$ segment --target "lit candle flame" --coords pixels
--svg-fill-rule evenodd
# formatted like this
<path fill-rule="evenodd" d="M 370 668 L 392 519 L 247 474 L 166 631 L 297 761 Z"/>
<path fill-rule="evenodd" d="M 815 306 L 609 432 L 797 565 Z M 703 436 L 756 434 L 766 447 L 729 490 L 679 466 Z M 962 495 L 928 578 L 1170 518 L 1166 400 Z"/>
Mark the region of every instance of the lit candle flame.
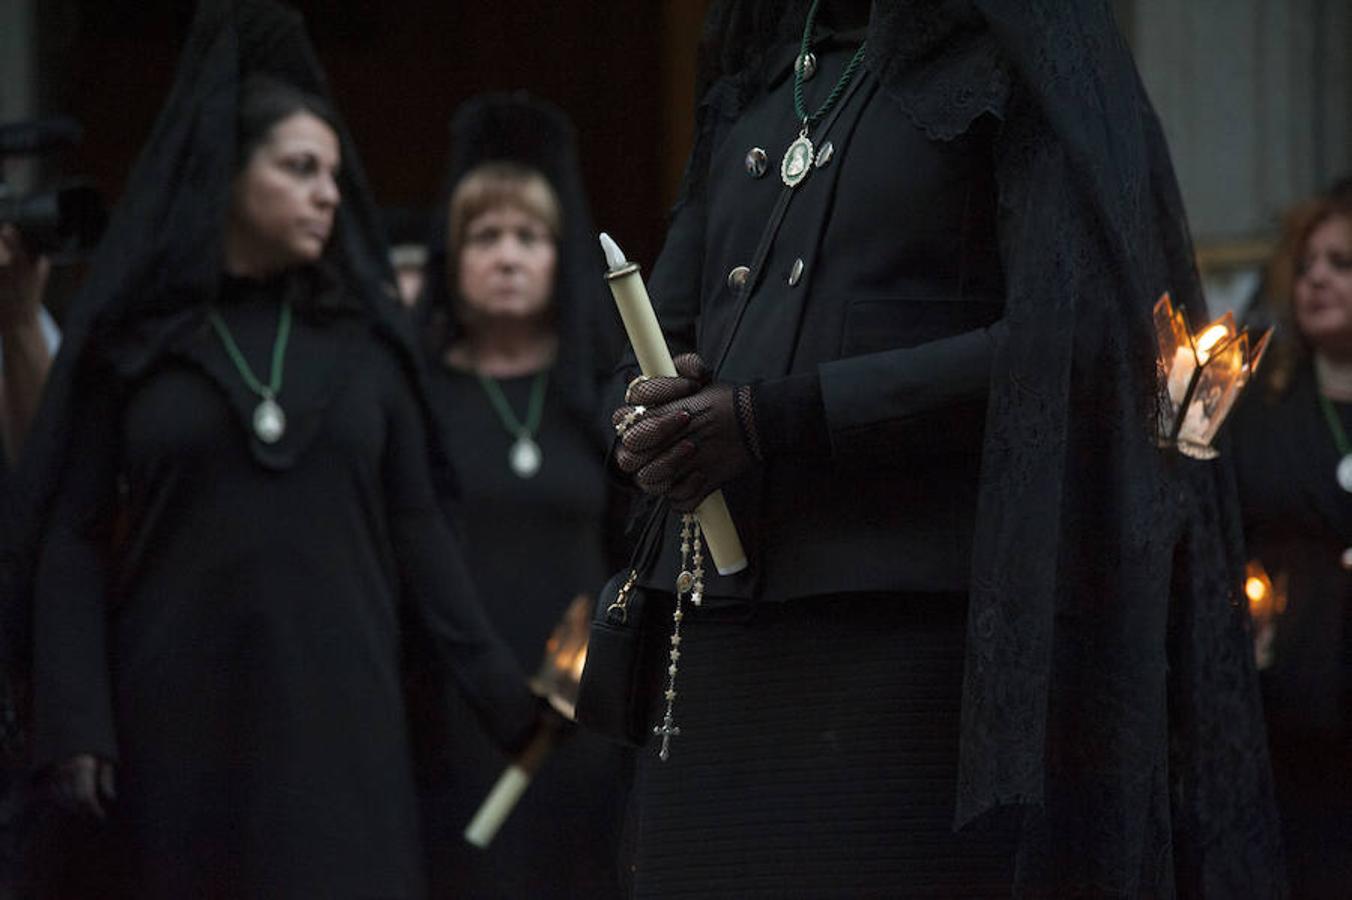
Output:
<path fill-rule="evenodd" d="M 1181 309 L 1174 310 L 1169 293 L 1164 293 L 1157 301 L 1152 312 L 1157 346 L 1157 370 L 1160 390 L 1166 402 L 1161 404 L 1158 424 L 1160 445 L 1175 448 L 1184 455 L 1198 459 L 1213 459 L 1217 454 L 1212 442 L 1264 354 L 1271 332 L 1270 328 L 1255 341 L 1248 332 L 1238 329 L 1231 311 L 1193 334 Z"/>
<path fill-rule="evenodd" d="M 559 641 L 551 639 L 547 645 L 546 656 L 546 665 L 550 667 L 556 675 L 574 681 L 580 681 L 586 660 L 586 644 L 565 646 Z"/>
<path fill-rule="evenodd" d="M 1244 592 L 1248 601 L 1253 630 L 1254 656 L 1257 667 L 1260 671 L 1272 666 L 1274 655 L 1274 642 L 1277 620 L 1284 613 L 1286 604 L 1285 580 L 1280 574 L 1275 581 L 1269 576 L 1261 562 L 1255 559 L 1246 563 L 1245 570 Z"/>
<path fill-rule="evenodd" d="M 586 664 L 587 652 L 586 645 L 578 653 L 573 656 L 570 667 L 570 673 L 573 679 L 580 682 L 581 677 Z"/>
<path fill-rule="evenodd" d="M 557 711 L 569 718 L 573 718 L 581 677 L 585 664 L 592 606 L 591 598 L 581 594 L 573 600 L 547 641 L 543 661 L 532 683 L 537 693 L 546 698 Z"/>
<path fill-rule="evenodd" d="M 1260 561 L 1252 560 L 1246 564 L 1244 591 L 1249 604 L 1251 617 L 1258 623 L 1269 621 L 1284 612 L 1285 602 L 1285 593 L 1283 585 L 1274 582 Z"/>
<path fill-rule="evenodd" d="M 1199 364 L 1204 364 L 1209 358 L 1211 353 L 1220 342 L 1229 336 L 1229 330 L 1223 325 L 1218 323 L 1210 326 L 1203 331 L 1196 339 L 1197 356 Z"/>

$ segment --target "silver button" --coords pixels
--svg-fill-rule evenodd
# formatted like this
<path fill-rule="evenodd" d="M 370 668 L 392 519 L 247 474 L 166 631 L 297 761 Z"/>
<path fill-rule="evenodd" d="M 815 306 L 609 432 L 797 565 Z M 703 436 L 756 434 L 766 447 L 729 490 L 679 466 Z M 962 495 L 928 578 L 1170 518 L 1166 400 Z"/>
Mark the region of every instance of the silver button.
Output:
<path fill-rule="evenodd" d="M 815 74 L 818 68 L 817 59 L 813 53 L 809 52 L 797 57 L 795 61 L 795 73 L 800 75 L 803 81 L 810 80 Z"/>
<path fill-rule="evenodd" d="M 727 278 L 727 282 L 729 287 L 734 290 L 738 290 L 744 286 L 748 279 L 750 272 L 749 266 L 737 266 L 730 271 Z"/>
<path fill-rule="evenodd" d="M 818 149 L 814 165 L 818 168 L 821 168 L 828 164 L 834 153 L 834 147 L 832 142 L 828 140 Z"/>
<path fill-rule="evenodd" d="M 759 178 L 764 175 L 768 167 L 768 158 L 766 153 L 762 148 L 754 147 L 747 152 L 745 159 L 745 167 L 748 174 L 754 178 Z"/>
<path fill-rule="evenodd" d="M 791 268 L 788 278 L 788 282 L 789 286 L 796 286 L 801 279 L 804 268 L 804 263 L 801 258 L 797 258 Z"/>

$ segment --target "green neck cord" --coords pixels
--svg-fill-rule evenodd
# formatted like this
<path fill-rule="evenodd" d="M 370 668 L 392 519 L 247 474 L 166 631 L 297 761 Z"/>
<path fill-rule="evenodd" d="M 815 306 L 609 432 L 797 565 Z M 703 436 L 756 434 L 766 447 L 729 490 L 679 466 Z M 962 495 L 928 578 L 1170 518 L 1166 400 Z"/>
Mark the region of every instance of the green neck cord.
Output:
<path fill-rule="evenodd" d="M 533 438 L 539 427 L 543 413 L 543 406 L 549 370 L 546 368 L 537 373 L 532 383 L 525 424 L 519 421 L 516 417 L 498 381 L 482 373 L 476 373 L 480 383 L 487 394 L 496 413 L 509 432 L 520 437 Z"/>
<path fill-rule="evenodd" d="M 1352 446 L 1343 428 L 1339 415 L 1332 401 L 1321 392 L 1317 392 L 1319 402 L 1340 457 L 1344 457 L 1352 453 Z"/>
<path fill-rule="evenodd" d="M 272 355 L 269 384 L 265 386 L 255 376 L 218 311 L 213 308 L 208 310 L 208 319 L 221 340 L 230 358 L 249 389 L 260 396 L 269 399 L 276 397 L 282 389 L 284 360 L 292 319 L 292 309 L 290 301 L 284 301 L 281 306 Z"/>
<path fill-rule="evenodd" d="M 794 75 L 794 105 L 796 117 L 803 123 L 804 130 L 808 129 L 828 113 L 838 101 L 864 59 L 866 42 L 857 49 L 829 95 L 817 111 L 809 115 L 805 108 L 803 95 L 804 65 L 796 64 Z M 800 47 L 799 61 L 805 58 L 810 49 L 812 29 L 820 0 L 814 0 L 809 11 Z"/>

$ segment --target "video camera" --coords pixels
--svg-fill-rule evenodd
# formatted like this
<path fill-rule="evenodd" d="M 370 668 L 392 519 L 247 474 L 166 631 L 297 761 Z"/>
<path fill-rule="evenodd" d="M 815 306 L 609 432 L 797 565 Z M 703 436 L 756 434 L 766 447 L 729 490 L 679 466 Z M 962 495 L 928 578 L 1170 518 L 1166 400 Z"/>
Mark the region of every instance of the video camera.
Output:
<path fill-rule="evenodd" d="M 107 212 L 101 196 L 88 179 L 78 178 L 64 179 L 48 187 L 21 194 L 6 184 L 0 171 L 0 222 L 14 225 L 33 254 L 51 256 L 57 262 L 74 260 L 88 254 L 99 241 L 107 222 Z M 39 156 L 75 145 L 80 141 L 83 131 L 76 121 L 68 117 L 52 117 L 0 125 L 0 161 L 17 156 Z"/>

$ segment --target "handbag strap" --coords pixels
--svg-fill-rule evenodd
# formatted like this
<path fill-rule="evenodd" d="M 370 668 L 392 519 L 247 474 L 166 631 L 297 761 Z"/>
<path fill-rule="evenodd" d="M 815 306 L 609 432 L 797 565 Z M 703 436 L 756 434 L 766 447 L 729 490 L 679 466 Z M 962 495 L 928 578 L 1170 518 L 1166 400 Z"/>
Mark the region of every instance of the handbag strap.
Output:
<path fill-rule="evenodd" d="M 641 571 L 655 562 L 662 530 L 661 526 L 666 520 L 669 504 L 666 497 L 658 497 L 645 521 L 626 567 L 631 572 Z"/>
<path fill-rule="evenodd" d="M 615 624 L 627 624 L 629 616 L 629 598 L 636 582 L 640 569 L 651 564 L 659 544 L 657 539 L 661 533 L 660 523 L 665 521 L 667 509 L 666 498 L 659 498 L 650 511 L 631 555 L 629 563 L 617 578 L 624 577 L 613 601 L 602 610 L 598 604 L 597 615 Z"/>

